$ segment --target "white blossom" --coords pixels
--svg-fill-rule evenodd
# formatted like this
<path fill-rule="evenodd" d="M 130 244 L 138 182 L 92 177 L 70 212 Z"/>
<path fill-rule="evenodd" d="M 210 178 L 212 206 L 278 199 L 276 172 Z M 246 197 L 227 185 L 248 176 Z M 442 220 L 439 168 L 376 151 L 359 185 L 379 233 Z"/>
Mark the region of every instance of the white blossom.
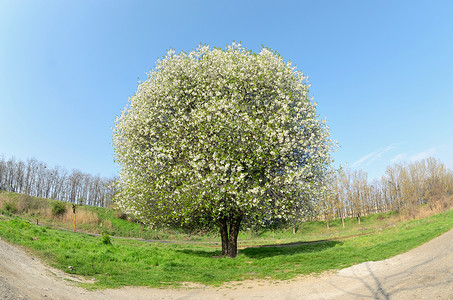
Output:
<path fill-rule="evenodd" d="M 309 95 L 307 77 L 289 62 L 285 63 L 283 58 L 266 48 L 255 54 L 234 43 L 224 50 L 203 45 L 189 53 L 178 53 L 171 49 L 165 57 L 157 62 L 156 68 L 149 73 L 146 81 L 139 84 L 137 91 L 116 121 L 113 136 L 115 159 L 120 168 L 119 192 L 116 197 L 116 202 L 125 212 L 153 225 L 214 221 L 226 211 L 238 213 L 260 220 L 271 214 L 280 218 L 285 218 L 298 210 L 302 201 L 308 201 L 319 193 L 326 168 L 331 160 L 329 152 L 332 143 L 325 121 L 318 120 L 316 105 Z"/>

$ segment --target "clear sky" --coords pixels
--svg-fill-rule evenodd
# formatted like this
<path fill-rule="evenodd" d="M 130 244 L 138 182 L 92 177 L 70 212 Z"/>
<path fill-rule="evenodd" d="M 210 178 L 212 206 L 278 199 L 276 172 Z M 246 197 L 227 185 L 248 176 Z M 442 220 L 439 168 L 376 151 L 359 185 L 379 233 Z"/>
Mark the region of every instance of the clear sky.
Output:
<path fill-rule="evenodd" d="M 310 77 L 311 93 L 318 105 L 319 114 L 328 120 L 332 136 L 341 146 L 334 155 L 336 165 L 343 164 L 368 171 L 370 178 L 381 176 L 389 164 L 434 156 L 453 169 L 453 1 L 245 1 L 197 1 L 29 0 L 0 0 L 0 155 L 23 160 L 33 157 L 52 166 L 60 166 L 109 177 L 116 173 L 111 138 L 114 121 L 136 90 L 138 79 L 142 80 L 170 47 L 178 52 L 194 50 L 200 42 L 223 48 L 234 40 L 257 53 L 262 45 L 274 49 Z"/>

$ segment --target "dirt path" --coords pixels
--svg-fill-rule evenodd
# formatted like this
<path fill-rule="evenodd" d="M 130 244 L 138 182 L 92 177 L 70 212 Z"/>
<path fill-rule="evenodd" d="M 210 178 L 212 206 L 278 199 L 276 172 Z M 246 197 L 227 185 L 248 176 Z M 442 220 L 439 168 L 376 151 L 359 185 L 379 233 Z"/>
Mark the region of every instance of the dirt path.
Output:
<path fill-rule="evenodd" d="M 0 299 L 107 299 L 111 300 L 122 299 L 453 299 L 453 230 L 413 250 L 383 261 L 363 263 L 340 271 L 315 277 L 311 276 L 283 282 L 266 281 L 260 280 L 231 283 L 220 288 L 204 287 L 173 289 L 128 288 L 99 291 L 87 291 L 75 285 L 79 278 L 70 276 L 62 271 L 48 267 L 25 251 L 0 240 Z"/>

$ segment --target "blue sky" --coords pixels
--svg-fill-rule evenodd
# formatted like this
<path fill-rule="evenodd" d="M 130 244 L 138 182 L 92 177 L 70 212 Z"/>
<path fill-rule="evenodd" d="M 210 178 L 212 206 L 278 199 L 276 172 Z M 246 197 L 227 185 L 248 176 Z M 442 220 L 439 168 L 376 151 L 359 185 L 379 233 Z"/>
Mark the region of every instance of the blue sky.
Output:
<path fill-rule="evenodd" d="M 170 1 L 32 0 L 0 0 L 0 155 L 23 160 L 34 157 L 52 166 L 60 166 L 109 177 L 118 172 L 113 160 L 111 137 L 114 121 L 136 90 L 138 81 L 143 79 L 170 47 L 178 51 L 190 51 L 200 43 L 223 48 L 234 40 L 256 53 L 263 45 L 277 51 L 310 77 L 311 93 L 318 105 L 318 113 L 328 120 L 332 136 L 341 146 L 334 155 L 335 163 L 365 170 L 371 179 L 383 175 L 387 166 L 395 162 L 415 160 L 433 155 L 453 169 L 453 1 Z"/>

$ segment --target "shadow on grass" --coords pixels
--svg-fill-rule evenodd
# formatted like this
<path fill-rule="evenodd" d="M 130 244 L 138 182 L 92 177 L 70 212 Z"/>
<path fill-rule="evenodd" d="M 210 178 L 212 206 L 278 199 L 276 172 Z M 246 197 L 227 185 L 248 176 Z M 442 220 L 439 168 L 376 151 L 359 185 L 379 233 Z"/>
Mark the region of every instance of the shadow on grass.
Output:
<path fill-rule="evenodd" d="M 283 255 L 295 255 L 301 253 L 308 253 L 324 251 L 337 245 L 341 245 L 343 242 L 339 241 L 329 240 L 319 240 L 321 241 L 303 242 L 298 242 L 286 244 L 268 245 L 261 246 L 257 247 L 252 247 L 240 250 L 239 253 L 244 255 L 248 257 L 257 259 L 276 256 Z"/>
<path fill-rule="evenodd" d="M 285 244 L 267 245 L 246 248 L 238 251 L 238 254 L 247 256 L 246 257 L 258 259 L 282 255 L 295 255 L 301 253 L 320 252 L 344 243 L 340 241 L 330 240 L 318 240 L 320 241 L 304 242 L 298 242 Z M 190 255 L 194 255 L 207 258 L 220 256 L 221 252 L 220 250 L 213 251 L 211 250 L 205 250 L 179 249 L 178 252 L 184 253 Z"/>
<path fill-rule="evenodd" d="M 221 251 L 219 250 L 214 250 L 216 251 L 210 250 L 201 250 L 183 249 L 179 249 L 175 251 L 178 252 L 190 255 L 194 255 L 196 256 L 209 258 L 216 257 L 220 257 L 221 253 Z"/>

